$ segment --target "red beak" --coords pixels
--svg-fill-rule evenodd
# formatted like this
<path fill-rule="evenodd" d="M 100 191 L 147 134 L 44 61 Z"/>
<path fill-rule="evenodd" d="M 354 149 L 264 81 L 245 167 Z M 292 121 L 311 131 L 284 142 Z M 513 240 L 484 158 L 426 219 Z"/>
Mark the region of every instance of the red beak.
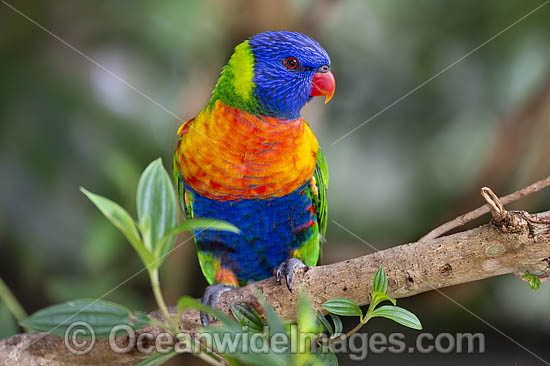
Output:
<path fill-rule="evenodd" d="M 320 72 L 315 73 L 312 80 L 312 88 L 310 96 L 326 96 L 325 104 L 329 102 L 333 96 L 335 89 L 335 79 L 333 73 L 329 71 L 324 73 Z"/>

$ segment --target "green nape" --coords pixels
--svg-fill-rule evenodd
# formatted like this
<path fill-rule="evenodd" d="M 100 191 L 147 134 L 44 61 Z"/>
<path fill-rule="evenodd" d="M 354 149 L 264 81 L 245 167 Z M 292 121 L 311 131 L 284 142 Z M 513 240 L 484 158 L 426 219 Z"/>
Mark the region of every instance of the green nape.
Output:
<path fill-rule="evenodd" d="M 250 48 L 248 40 L 236 46 L 234 52 L 227 65 L 223 67 L 222 71 L 215 88 L 211 99 L 208 105 L 210 108 L 218 100 L 229 106 L 240 109 L 249 113 L 257 115 L 261 113 L 260 108 L 254 96 L 253 91 L 255 85 L 253 81 L 254 73 L 254 56 Z"/>

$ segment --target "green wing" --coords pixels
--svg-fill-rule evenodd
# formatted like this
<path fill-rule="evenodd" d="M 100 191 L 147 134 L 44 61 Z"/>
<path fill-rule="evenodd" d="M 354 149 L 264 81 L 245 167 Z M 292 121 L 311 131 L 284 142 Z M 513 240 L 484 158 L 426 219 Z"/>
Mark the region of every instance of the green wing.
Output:
<path fill-rule="evenodd" d="M 318 225 L 318 232 L 310 236 L 302 243 L 293 256 L 301 260 L 308 266 L 313 266 L 317 265 L 320 253 L 320 244 L 324 241 L 327 225 L 327 197 L 328 175 L 327 163 L 324 156 L 319 149 L 316 156 L 316 165 L 313 176 L 308 187 L 308 194 L 311 199 L 316 216 Z"/>
<path fill-rule="evenodd" d="M 186 194 L 184 180 L 178 168 L 177 157 L 177 151 L 174 155 L 173 164 L 173 174 L 174 178 L 178 196 L 181 208 L 186 219 L 191 219 L 194 217 L 192 204 L 193 200 L 191 199 L 186 200 L 185 196 Z"/>
<path fill-rule="evenodd" d="M 313 177 L 315 178 L 316 192 L 314 189 L 310 188 L 311 195 L 316 214 L 319 227 L 319 233 L 324 237 L 326 233 L 327 223 L 327 191 L 329 178 L 328 173 L 328 168 L 326 160 L 320 149 L 319 149 L 316 156 L 316 166 Z"/>

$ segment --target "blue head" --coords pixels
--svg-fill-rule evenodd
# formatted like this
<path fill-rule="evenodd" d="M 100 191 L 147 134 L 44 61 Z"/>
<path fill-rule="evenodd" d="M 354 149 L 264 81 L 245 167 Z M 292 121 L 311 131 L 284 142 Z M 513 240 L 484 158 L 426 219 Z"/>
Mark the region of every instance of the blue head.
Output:
<path fill-rule="evenodd" d="M 320 46 L 318 42 L 301 33 L 282 31 L 277 32 L 264 32 L 256 35 L 238 45 L 227 66 L 225 66 L 219 79 L 211 102 L 220 99 L 226 104 L 254 114 L 269 116 L 285 120 L 299 118 L 302 107 L 314 96 L 326 96 L 328 102 L 334 91 L 334 78 L 330 70 L 330 59 L 326 51 Z"/>
<path fill-rule="evenodd" d="M 301 109 L 311 99 L 312 89 L 312 81 L 316 73 L 330 73 L 330 59 L 326 51 L 314 40 L 303 34 L 294 32 L 281 31 L 279 32 L 263 32 L 252 37 L 249 42 L 255 60 L 253 81 L 256 86 L 254 92 L 257 101 L 265 115 L 282 119 L 295 119 L 299 117 Z"/>

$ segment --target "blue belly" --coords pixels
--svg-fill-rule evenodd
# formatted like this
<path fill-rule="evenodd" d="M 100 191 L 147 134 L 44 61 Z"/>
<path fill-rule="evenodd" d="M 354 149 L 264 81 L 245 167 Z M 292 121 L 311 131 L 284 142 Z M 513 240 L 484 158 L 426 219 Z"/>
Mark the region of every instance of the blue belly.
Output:
<path fill-rule="evenodd" d="M 199 250 L 211 253 L 220 260 L 222 268 L 231 269 L 240 281 L 259 280 L 272 276 L 274 268 L 290 257 L 292 252 L 297 249 L 313 236 L 317 237 L 318 233 L 316 217 L 312 208 L 312 203 L 305 186 L 286 196 L 260 200 L 248 199 L 229 201 L 219 201 L 202 196 L 195 192 L 189 186 L 185 189 L 193 193 L 193 214 L 195 218 L 213 218 L 222 220 L 232 223 L 242 231 L 238 234 L 221 231 L 208 230 L 195 232 L 197 245 Z"/>

